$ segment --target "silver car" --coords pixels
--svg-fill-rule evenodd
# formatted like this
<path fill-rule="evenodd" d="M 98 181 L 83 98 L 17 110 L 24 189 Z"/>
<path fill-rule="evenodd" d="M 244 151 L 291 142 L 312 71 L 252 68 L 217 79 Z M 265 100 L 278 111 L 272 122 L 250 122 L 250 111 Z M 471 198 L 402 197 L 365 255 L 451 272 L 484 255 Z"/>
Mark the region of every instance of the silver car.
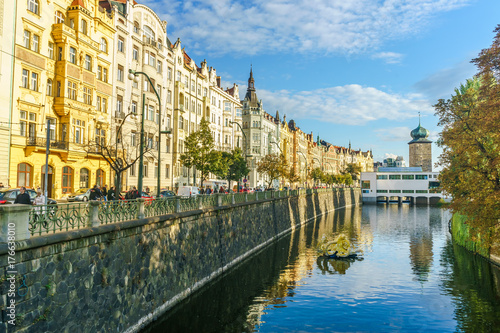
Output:
<path fill-rule="evenodd" d="M 90 193 L 90 189 L 85 188 L 81 188 L 75 192 L 66 196 L 66 198 L 68 202 L 81 201 L 88 201 L 89 199 Z"/>

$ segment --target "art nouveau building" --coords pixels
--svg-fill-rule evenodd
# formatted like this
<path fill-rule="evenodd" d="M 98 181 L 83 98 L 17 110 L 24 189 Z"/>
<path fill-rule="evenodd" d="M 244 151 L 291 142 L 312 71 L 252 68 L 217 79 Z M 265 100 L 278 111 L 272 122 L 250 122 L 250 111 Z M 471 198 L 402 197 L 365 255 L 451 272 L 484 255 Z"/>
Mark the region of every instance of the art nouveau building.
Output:
<path fill-rule="evenodd" d="M 114 24 L 116 31 L 114 38 L 115 49 L 113 61 L 113 69 L 115 74 L 113 78 L 112 123 L 109 145 L 115 145 L 129 164 L 133 163 L 131 167 L 122 174 L 122 182 L 123 188 L 138 185 L 139 169 L 139 161 L 142 118 L 144 118 L 144 156 L 142 176 L 144 190 L 149 188 L 152 193 L 156 193 L 159 171 L 162 187 L 171 183 L 171 145 L 169 136 L 165 134 L 160 135 L 160 131 L 170 130 L 173 111 L 172 91 L 173 87 L 172 77 L 166 74 L 172 71 L 173 58 L 166 32 L 167 23 L 159 18 L 156 13 L 146 6 L 130 1 L 100 1 L 107 3 L 106 7 L 113 12 Z M 129 78 L 129 70 L 144 73 Z M 158 144 L 161 137 L 160 152 Z M 160 166 L 157 160 L 160 156 Z"/>
<path fill-rule="evenodd" d="M 107 163 L 97 154 L 87 149 L 89 141 L 95 140 L 97 136 L 104 136 L 110 124 L 110 112 L 109 103 L 112 93 L 112 85 L 109 77 L 105 80 L 99 77 L 99 71 L 107 70 L 108 75 L 112 75 L 113 36 L 114 30 L 110 15 L 100 7 L 98 0 L 56 0 L 52 1 L 29 0 L 17 2 L 16 27 L 13 74 L 13 102 L 10 115 L 12 126 L 10 151 L 9 186 L 44 187 L 47 127 L 50 140 L 50 153 L 48 161 L 48 194 L 52 197 L 60 197 L 78 188 L 89 187 L 95 183 L 105 184 L 109 171 Z M 96 106 L 97 101 L 101 101 L 101 106 Z M 101 41 L 106 41 L 105 49 Z M 45 125 L 50 121 L 50 126 Z"/>

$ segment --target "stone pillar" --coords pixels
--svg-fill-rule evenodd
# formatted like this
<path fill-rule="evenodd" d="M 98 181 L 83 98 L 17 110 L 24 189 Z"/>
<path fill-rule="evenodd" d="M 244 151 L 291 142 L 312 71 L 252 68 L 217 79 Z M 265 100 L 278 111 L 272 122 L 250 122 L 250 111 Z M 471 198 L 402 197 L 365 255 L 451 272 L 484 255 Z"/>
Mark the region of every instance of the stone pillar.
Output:
<path fill-rule="evenodd" d="M 258 196 L 259 192 L 258 191 L 254 192 L 255 194 L 255 200 L 258 201 Z"/>
<path fill-rule="evenodd" d="M 401 206 L 402 204 L 402 197 L 400 196 L 398 196 L 398 205 Z"/>
<path fill-rule="evenodd" d="M 145 216 L 144 206 L 145 204 L 145 199 L 143 198 L 138 198 L 137 201 L 139 205 L 138 213 L 137 218 L 139 219 L 143 219 Z"/>
<path fill-rule="evenodd" d="M 245 192 L 245 202 L 248 202 L 248 192 Z"/>
<path fill-rule="evenodd" d="M 8 241 L 22 241 L 30 238 L 29 225 L 29 213 L 33 207 L 31 205 L 17 204 L 13 204 L 11 205 L 4 205 L 0 206 L 0 243 L 7 243 Z M 9 236 L 12 238 L 9 240 Z"/>
<path fill-rule="evenodd" d="M 232 205 L 235 205 L 235 196 L 233 191 L 230 195 L 231 195 L 231 199 Z"/>
<path fill-rule="evenodd" d="M 215 195 L 217 195 L 217 206 L 220 206 L 218 207 L 222 206 L 222 194 L 219 193 Z"/>
<path fill-rule="evenodd" d="M 197 197 L 198 203 L 198 208 L 201 209 L 203 208 L 202 202 L 203 198 L 202 200 L 202 195 L 198 195 Z"/>
<path fill-rule="evenodd" d="M 178 213 L 180 212 L 180 199 L 178 196 L 176 199 L 176 203 L 175 212 Z"/>
<path fill-rule="evenodd" d="M 98 227 L 100 224 L 99 217 L 98 212 L 99 214 L 99 205 L 102 203 L 98 201 L 89 201 L 89 217 L 88 226 L 91 227 Z"/>

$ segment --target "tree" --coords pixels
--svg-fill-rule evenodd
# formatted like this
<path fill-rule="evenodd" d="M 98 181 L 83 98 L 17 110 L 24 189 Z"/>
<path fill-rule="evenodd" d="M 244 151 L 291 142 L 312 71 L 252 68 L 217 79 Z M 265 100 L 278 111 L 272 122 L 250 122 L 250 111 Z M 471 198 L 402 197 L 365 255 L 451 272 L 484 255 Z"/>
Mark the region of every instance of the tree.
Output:
<path fill-rule="evenodd" d="M 139 117 L 132 113 L 129 113 L 122 119 L 117 127 L 112 127 L 111 132 L 103 128 L 96 127 L 94 140 L 90 141 L 85 149 L 87 154 L 95 154 L 101 156 L 115 173 L 115 192 L 118 198 L 122 186 L 121 182 L 123 173 L 134 165 L 140 159 L 141 155 L 154 160 L 157 157 L 151 153 L 156 152 L 153 144 L 147 144 L 146 137 L 153 138 L 157 132 L 156 127 L 146 127 L 144 132 L 144 147 L 141 154 L 140 143 L 140 130 L 141 126 Z M 134 140 L 130 139 L 134 133 L 139 133 Z M 109 134 L 108 138 L 105 134 Z"/>
<path fill-rule="evenodd" d="M 324 174 L 321 168 L 317 167 L 310 171 L 309 177 L 313 179 L 315 183 L 319 180 L 321 180 L 324 178 Z"/>
<path fill-rule="evenodd" d="M 231 181 L 239 181 L 243 177 L 249 173 L 249 169 L 246 162 L 245 158 L 242 154 L 241 149 L 237 148 L 229 152 L 222 152 L 221 157 L 222 163 L 227 166 L 226 170 L 222 169 L 220 173 L 215 173 L 218 177 L 224 178 L 228 180 L 229 188 L 231 188 Z"/>
<path fill-rule="evenodd" d="M 283 154 L 278 155 L 276 154 L 268 154 L 258 163 L 257 170 L 258 173 L 267 175 L 269 179 L 268 183 L 268 187 L 271 187 L 273 180 L 286 176 L 288 169 L 288 164 Z"/>
<path fill-rule="evenodd" d="M 480 52 L 479 56 L 471 61 L 478 66 L 478 72 L 476 76 L 462 84 L 448 100 L 441 99 L 434 105 L 437 115 L 440 119 L 438 125 L 443 127 L 438 143 L 443 149 L 438 164 L 443 167 L 440 176 L 442 190 L 451 195 L 452 199 L 450 206 L 453 212 L 467 216 L 470 225 L 486 236 L 493 227 L 499 224 L 500 212 L 500 86 L 498 81 L 500 72 L 500 24 L 495 30 L 496 35 L 491 47 Z"/>
<path fill-rule="evenodd" d="M 300 177 L 295 171 L 294 167 L 292 165 L 285 174 L 284 177 L 289 180 L 290 184 L 291 185 L 296 182 L 300 181 Z"/>
<path fill-rule="evenodd" d="M 358 179 L 358 175 L 361 173 L 361 169 L 362 170 L 360 165 L 354 163 L 351 163 L 347 164 L 345 171 L 344 169 L 344 174 L 350 174 L 352 178 L 352 180 L 356 180 Z"/>
<path fill-rule="evenodd" d="M 200 172 L 201 186 L 208 177 L 211 172 L 217 173 L 221 173 L 224 167 L 224 163 L 221 160 L 221 153 L 215 150 L 214 139 L 210 130 L 208 121 L 204 117 L 200 122 L 198 131 L 193 132 L 185 139 L 185 153 L 181 154 L 179 158 L 181 163 L 188 168 L 196 167 L 196 170 Z"/>

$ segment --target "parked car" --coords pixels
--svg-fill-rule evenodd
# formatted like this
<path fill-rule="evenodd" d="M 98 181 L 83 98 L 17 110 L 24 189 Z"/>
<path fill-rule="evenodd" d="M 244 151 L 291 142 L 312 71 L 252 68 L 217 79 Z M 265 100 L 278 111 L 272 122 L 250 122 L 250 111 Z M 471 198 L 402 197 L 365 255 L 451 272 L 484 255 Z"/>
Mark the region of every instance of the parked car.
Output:
<path fill-rule="evenodd" d="M 176 196 L 175 192 L 168 190 L 162 190 L 160 194 L 162 198 L 176 197 L 174 196 Z"/>
<path fill-rule="evenodd" d="M 180 186 L 178 190 L 177 195 L 185 198 L 193 196 L 199 195 L 199 191 L 198 187 L 194 186 Z"/>
<path fill-rule="evenodd" d="M 68 202 L 81 201 L 88 201 L 90 196 L 90 189 L 86 188 L 81 188 L 75 192 L 70 194 L 65 197 Z"/>
<path fill-rule="evenodd" d="M 12 189 L 6 189 L 0 190 L 0 204 L 13 204 L 17 196 L 20 192 L 20 188 L 16 188 Z M 31 189 L 26 189 L 26 193 L 30 194 L 31 203 L 33 203 L 35 198 L 37 194 L 35 190 Z M 57 204 L 56 200 L 49 198 L 47 200 L 48 205 L 49 204 Z"/>

